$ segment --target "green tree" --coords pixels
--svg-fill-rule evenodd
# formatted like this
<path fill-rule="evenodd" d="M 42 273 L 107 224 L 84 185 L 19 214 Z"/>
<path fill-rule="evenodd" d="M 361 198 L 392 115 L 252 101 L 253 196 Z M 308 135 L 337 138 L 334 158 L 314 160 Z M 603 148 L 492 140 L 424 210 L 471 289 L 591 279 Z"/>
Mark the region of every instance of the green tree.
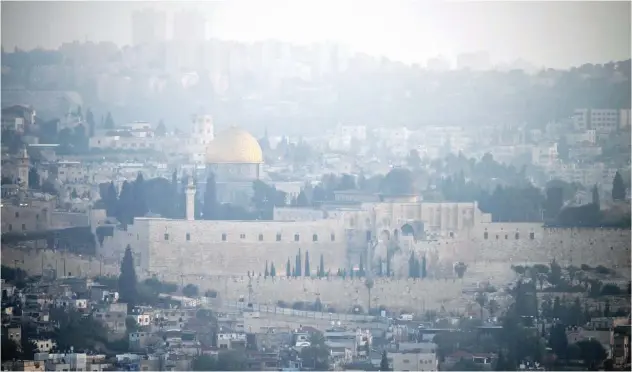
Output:
<path fill-rule="evenodd" d="M 268 262 L 266 259 L 264 273 L 264 278 L 267 278 L 269 274 L 268 266 Z"/>
<path fill-rule="evenodd" d="M 485 306 L 488 302 L 488 298 L 486 293 L 482 292 L 478 292 L 476 296 L 476 301 L 479 306 L 480 310 L 480 316 L 482 322 L 483 320 L 483 310 Z"/>
<path fill-rule="evenodd" d="M 305 267 L 304 276 L 309 277 L 311 276 L 310 264 L 309 257 L 309 253 L 310 252 L 306 251 L 305 256 Z"/>
<path fill-rule="evenodd" d="M 576 343 L 580 350 L 580 354 L 585 364 L 590 370 L 594 370 L 607 358 L 607 354 L 604 348 L 598 340 L 592 339 L 582 340 Z"/>
<path fill-rule="evenodd" d="M 617 171 L 615 175 L 613 180 L 612 193 L 612 199 L 616 201 L 617 200 L 625 200 L 626 192 L 626 187 L 622 177 L 620 173 Z"/>
<path fill-rule="evenodd" d="M 21 355 L 19 345 L 14 341 L 8 338 L 5 331 L 2 335 L 1 352 L 1 356 L 2 362 L 8 361 L 17 360 L 21 359 Z"/>
<path fill-rule="evenodd" d="M 165 137 L 166 135 L 166 127 L 162 119 L 161 119 L 158 124 L 156 128 L 155 133 L 157 137 Z"/>
<path fill-rule="evenodd" d="M 329 370 L 329 350 L 325 343 L 324 336 L 320 333 L 315 333 L 310 336 L 310 346 L 303 348 L 300 354 L 303 361 L 303 366 L 310 369 L 324 371 Z"/>
<path fill-rule="evenodd" d="M 390 371 L 390 366 L 386 350 L 385 349 L 382 353 L 380 364 L 380 371 Z"/>
<path fill-rule="evenodd" d="M 305 192 L 302 190 L 296 199 L 296 206 L 299 207 L 305 207 L 309 206 L 309 201 Z"/>
<path fill-rule="evenodd" d="M 89 137 L 94 137 L 95 133 L 95 128 L 96 126 L 94 116 L 91 110 L 89 108 L 86 113 L 86 124 L 87 122 L 89 132 L 88 133 Z"/>
<path fill-rule="evenodd" d="M 108 112 L 104 123 L 104 127 L 107 129 L 114 129 L 115 125 L 113 118 L 110 112 Z"/>
<path fill-rule="evenodd" d="M 144 178 L 142 173 L 138 171 L 137 177 L 133 185 L 132 189 L 134 201 L 133 207 L 134 211 L 134 217 L 144 217 L 148 213 L 148 209 L 146 199 L 146 194 Z"/>
<path fill-rule="evenodd" d="M 128 309 L 131 311 L 136 302 L 138 293 L 137 292 L 137 277 L 135 272 L 134 261 L 130 244 L 126 248 L 122 262 L 118 282 L 118 289 L 121 301 L 128 304 Z"/>
<path fill-rule="evenodd" d="M 289 257 L 286 264 L 286 277 L 288 277 L 292 276 L 291 266 Z"/>
<path fill-rule="evenodd" d="M 295 275 L 297 277 L 301 277 L 302 275 L 302 263 L 301 265 L 302 260 L 301 256 L 302 256 L 300 247 L 298 253 L 296 256 Z"/>
<path fill-rule="evenodd" d="M 324 258 L 322 252 L 320 256 L 319 274 L 318 276 L 321 277 L 321 278 L 326 276 L 324 266 Z"/>
<path fill-rule="evenodd" d="M 550 270 L 548 274 L 548 280 L 551 285 L 556 286 L 560 284 L 562 277 L 562 270 L 560 265 L 553 259 L 550 264 Z"/>
<path fill-rule="evenodd" d="M 197 297 L 199 292 L 199 291 L 198 287 L 192 284 L 188 284 L 183 288 L 182 292 L 184 296 L 189 297 Z"/>
<path fill-rule="evenodd" d="M 462 262 L 458 262 L 454 267 L 454 270 L 458 277 L 458 278 L 462 279 L 467 269 L 467 265 L 466 264 Z"/>
<path fill-rule="evenodd" d="M 272 261 L 270 269 L 270 275 L 273 279 L 276 275 L 276 271 L 274 263 Z"/>

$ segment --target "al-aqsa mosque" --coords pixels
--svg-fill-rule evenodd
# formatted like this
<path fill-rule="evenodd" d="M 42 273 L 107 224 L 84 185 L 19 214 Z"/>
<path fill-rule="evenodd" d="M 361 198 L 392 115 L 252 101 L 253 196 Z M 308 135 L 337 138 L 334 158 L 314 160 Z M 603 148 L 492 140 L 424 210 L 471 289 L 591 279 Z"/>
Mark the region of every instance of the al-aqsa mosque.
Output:
<path fill-rule="evenodd" d="M 231 127 L 217 134 L 213 140 L 207 145 L 205 158 L 206 166 L 206 176 L 214 175 L 217 186 L 216 190 L 218 202 L 240 204 L 250 201 L 253 193 L 252 185 L 253 181 L 260 179 L 261 166 L 263 162 L 263 155 L 262 150 L 256 138 L 246 131 L 236 127 Z"/>

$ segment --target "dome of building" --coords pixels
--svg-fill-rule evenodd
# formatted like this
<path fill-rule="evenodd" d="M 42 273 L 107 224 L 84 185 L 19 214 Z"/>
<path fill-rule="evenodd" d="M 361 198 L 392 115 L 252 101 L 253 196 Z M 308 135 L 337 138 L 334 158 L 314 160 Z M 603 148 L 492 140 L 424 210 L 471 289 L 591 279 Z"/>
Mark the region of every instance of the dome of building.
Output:
<path fill-rule="evenodd" d="M 256 138 L 246 131 L 235 127 L 220 132 L 211 143 L 207 146 L 206 155 L 206 164 L 258 164 L 263 163 L 263 155 L 262 150 Z"/>

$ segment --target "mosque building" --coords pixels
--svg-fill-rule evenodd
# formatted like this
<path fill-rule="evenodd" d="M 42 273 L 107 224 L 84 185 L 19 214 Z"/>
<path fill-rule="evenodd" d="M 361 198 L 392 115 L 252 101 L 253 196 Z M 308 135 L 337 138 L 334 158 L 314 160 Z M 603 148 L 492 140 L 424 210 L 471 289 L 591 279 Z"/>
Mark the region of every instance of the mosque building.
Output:
<path fill-rule="evenodd" d="M 256 138 L 246 131 L 236 127 L 230 127 L 216 135 L 214 140 L 209 143 L 206 150 L 206 178 L 213 174 L 216 182 L 217 201 L 221 203 L 243 204 L 250 202 L 253 194 L 253 181 L 260 179 L 263 160 L 263 152 Z"/>

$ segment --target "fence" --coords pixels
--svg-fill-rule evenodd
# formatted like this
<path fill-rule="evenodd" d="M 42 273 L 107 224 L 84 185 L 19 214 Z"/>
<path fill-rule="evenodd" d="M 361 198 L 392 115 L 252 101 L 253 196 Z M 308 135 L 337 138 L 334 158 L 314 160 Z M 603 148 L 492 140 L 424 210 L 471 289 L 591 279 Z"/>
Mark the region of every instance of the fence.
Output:
<path fill-rule="evenodd" d="M 331 321 L 362 322 L 371 322 L 376 320 L 375 316 L 338 313 L 320 312 L 297 310 L 289 308 L 285 308 L 274 306 L 256 304 L 252 303 L 250 308 L 246 302 L 222 301 L 222 306 L 227 308 L 243 310 L 247 308 L 262 313 L 274 314 L 291 316 Z M 208 304 L 212 302 L 205 298 L 202 302 Z"/>

